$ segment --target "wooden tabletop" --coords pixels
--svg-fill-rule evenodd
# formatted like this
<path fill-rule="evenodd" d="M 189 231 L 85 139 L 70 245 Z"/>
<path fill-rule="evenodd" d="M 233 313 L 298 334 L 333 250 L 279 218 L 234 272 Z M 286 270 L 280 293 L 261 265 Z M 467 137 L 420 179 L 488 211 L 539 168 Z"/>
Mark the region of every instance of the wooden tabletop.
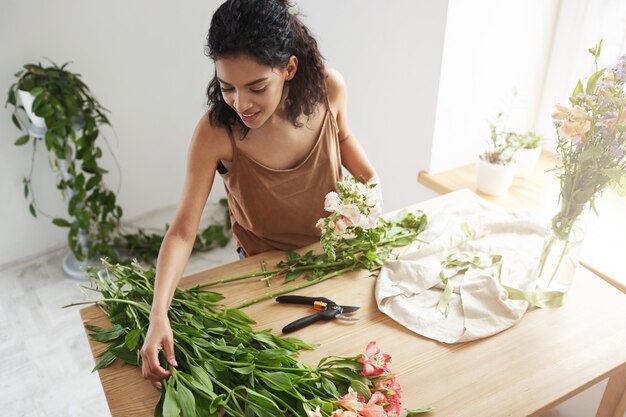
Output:
<path fill-rule="evenodd" d="M 529 311 L 517 325 L 497 335 L 478 341 L 449 345 L 430 340 L 409 331 L 378 311 L 373 295 L 375 279 L 366 271 L 347 274 L 297 292 L 302 295 L 329 297 L 337 303 L 361 306 L 356 315 L 361 320 L 354 322 L 319 322 L 291 334 L 308 342 L 322 344 L 317 350 L 302 353 L 301 360 L 313 364 L 326 355 L 354 355 L 362 352 L 369 341 L 376 340 L 383 351 L 392 355 L 391 370 L 396 372 L 403 389 L 404 405 L 408 407 L 432 406 L 435 410 L 428 415 L 442 417 L 511 417 L 536 416 L 608 376 L 612 377 L 600 417 L 614 416 L 624 398 L 626 375 L 626 296 L 585 268 L 579 265 L 571 292 L 567 296 L 564 306 L 558 309 L 536 309 Z M 115 364 L 99 371 L 107 400 L 113 417 L 151 417 L 159 393 L 141 377 L 139 368 Z M 271 266 L 284 256 L 279 252 L 270 252 L 186 277 L 180 283 L 184 287 L 258 271 L 262 260 Z M 270 300 L 247 307 L 246 312 L 257 321 L 256 329 L 272 328 L 276 334 L 286 324 L 309 313 L 304 306 L 278 304 Z M 224 294 L 230 306 L 282 285 L 276 280 L 269 289 L 264 282 L 254 280 L 249 282 L 220 285 L 211 289 Z M 461 190 L 418 204 L 428 215 L 433 216 L 443 207 L 463 200 L 479 198 L 472 192 Z M 99 309 L 93 306 L 80 310 L 85 323 L 106 327 L 107 320 Z M 89 341 L 95 356 L 105 347 L 101 343 Z"/>
<path fill-rule="evenodd" d="M 560 190 L 558 181 L 555 176 L 555 172 L 551 171 L 557 164 L 556 156 L 544 151 L 533 175 L 527 178 L 515 178 L 511 187 L 505 195 L 498 197 L 490 196 L 479 192 L 476 187 L 476 164 L 470 164 L 444 172 L 432 174 L 425 171 L 419 172 L 418 181 L 434 191 L 442 194 L 466 188 L 478 194 L 484 199 L 505 207 L 521 207 L 530 209 L 547 224 L 551 216 L 555 214 Z M 586 214 L 586 236 L 581 257 L 581 263 L 626 293 L 626 263 L 623 258 L 626 251 L 626 198 L 619 197 L 614 189 L 607 189 L 596 202 L 597 209 L 599 216 L 592 212 Z"/>

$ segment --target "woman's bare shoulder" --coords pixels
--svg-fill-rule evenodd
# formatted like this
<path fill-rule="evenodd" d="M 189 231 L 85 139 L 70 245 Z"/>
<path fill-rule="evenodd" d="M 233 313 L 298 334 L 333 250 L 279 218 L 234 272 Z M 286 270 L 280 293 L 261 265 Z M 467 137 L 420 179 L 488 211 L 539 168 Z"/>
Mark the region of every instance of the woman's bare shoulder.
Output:
<path fill-rule="evenodd" d="M 342 109 L 345 104 L 347 93 L 347 89 L 345 80 L 339 71 L 331 67 L 325 67 L 326 75 L 326 82 L 328 99 L 334 114 L 338 114 L 338 110 Z"/>
<path fill-rule="evenodd" d="M 215 125 L 210 119 L 208 113 L 205 113 L 200 119 L 196 125 L 192 139 L 191 148 L 191 153 L 190 157 L 198 157 L 207 162 L 217 162 L 221 160 L 231 161 L 232 157 L 232 145 L 230 139 L 228 129 Z"/>

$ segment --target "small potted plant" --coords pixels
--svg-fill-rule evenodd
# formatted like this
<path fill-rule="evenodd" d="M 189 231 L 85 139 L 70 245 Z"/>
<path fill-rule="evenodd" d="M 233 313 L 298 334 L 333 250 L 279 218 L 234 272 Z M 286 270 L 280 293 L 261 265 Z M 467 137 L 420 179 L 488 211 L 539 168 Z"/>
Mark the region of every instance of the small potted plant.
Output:
<path fill-rule="evenodd" d="M 516 147 L 515 158 L 517 163 L 517 167 L 515 177 L 528 177 L 532 174 L 538 163 L 541 152 L 541 145 L 543 141 L 543 137 L 532 131 L 529 131 L 523 134 L 517 134 L 515 137 Z"/>
<path fill-rule="evenodd" d="M 490 129 L 490 137 L 487 141 L 487 149 L 479 157 L 477 163 L 477 187 L 480 192 L 494 196 L 499 196 L 505 193 L 511 184 L 516 170 L 516 162 L 513 156 L 516 148 L 515 138 L 516 134 L 505 130 L 502 121 L 503 113 L 499 112 L 496 117 L 495 121 L 489 123 Z"/>

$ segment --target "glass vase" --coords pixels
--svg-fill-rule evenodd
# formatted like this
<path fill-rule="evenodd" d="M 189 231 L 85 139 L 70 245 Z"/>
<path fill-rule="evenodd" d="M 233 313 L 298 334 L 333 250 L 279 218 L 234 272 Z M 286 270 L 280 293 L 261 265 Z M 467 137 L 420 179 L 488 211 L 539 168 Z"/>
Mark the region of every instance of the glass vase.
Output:
<path fill-rule="evenodd" d="M 587 204 L 578 204 L 563 200 L 556 214 L 552 219 L 547 229 L 537 269 L 537 288 L 542 291 L 555 291 L 563 293 L 567 293 L 571 286 L 576 268 L 579 261 L 586 230 L 585 215 Z"/>

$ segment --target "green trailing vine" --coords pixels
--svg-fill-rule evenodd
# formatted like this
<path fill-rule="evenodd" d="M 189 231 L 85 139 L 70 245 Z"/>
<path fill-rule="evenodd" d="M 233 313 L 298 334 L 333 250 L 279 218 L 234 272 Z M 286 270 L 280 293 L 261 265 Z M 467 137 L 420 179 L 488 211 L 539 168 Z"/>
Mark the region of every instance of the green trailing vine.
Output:
<path fill-rule="evenodd" d="M 50 67 L 39 64 L 26 64 L 15 76 L 19 79 L 9 89 L 6 104 L 13 106 L 12 122 L 24 134 L 15 141 L 15 146 L 24 146 L 32 140 L 33 159 L 39 142 L 43 142 L 49 154 L 51 164 L 58 174 L 57 186 L 67 203 L 67 218 L 53 218 L 52 223 L 60 227 L 68 228 L 68 246 L 78 260 L 105 257 L 117 262 L 133 258 L 152 263 L 158 253 L 164 232 L 150 233 L 143 230 L 134 233 L 122 232 L 120 222 L 123 212 L 116 198 L 116 194 L 105 185 L 104 176 L 108 171 L 98 163 L 104 152 L 100 146 L 101 126 L 112 126 L 107 116 L 108 110 L 101 105 L 78 74 L 68 71 L 66 63 L 60 66 L 51 61 Z M 228 241 L 228 214 L 224 225 L 211 225 L 199 234 L 194 245 L 194 250 L 205 250 L 217 245 L 224 246 Z M 30 93 L 34 98 L 30 111 L 45 120 L 45 127 L 37 132 L 24 117 L 25 108 L 18 98 L 19 90 Z M 24 178 L 24 194 L 29 204 L 29 211 L 36 218 L 38 213 L 45 214 L 38 206 L 32 187 L 33 166 L 32 162 L 28 177 Z M 227 210 L 226 204 L 222 201 L 222 206 Z"/>

